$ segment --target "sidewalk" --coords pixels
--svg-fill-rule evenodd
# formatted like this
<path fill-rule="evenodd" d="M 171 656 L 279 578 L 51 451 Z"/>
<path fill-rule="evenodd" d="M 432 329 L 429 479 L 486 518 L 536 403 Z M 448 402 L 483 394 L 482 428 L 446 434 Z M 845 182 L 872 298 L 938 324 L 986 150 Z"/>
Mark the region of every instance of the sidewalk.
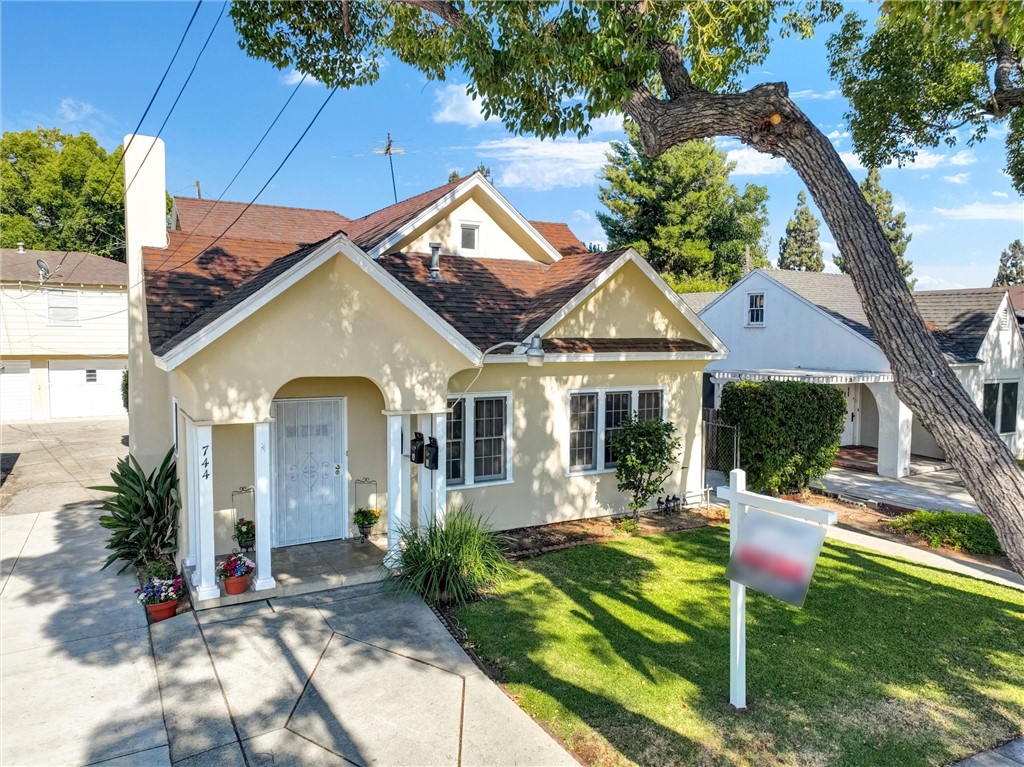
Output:
<path fill-rule="evenodd" d="M 941 509 L 972 513 L 981 513 L 973 499 L 963 486 L 958 474 L 952 470 L 940 471 L 895 479 L 847 469 L 834 468 L 820 481 L 826 490 L 847 498 L 878 503 L 884 503 L 907 508 L 932 510 Z"/>

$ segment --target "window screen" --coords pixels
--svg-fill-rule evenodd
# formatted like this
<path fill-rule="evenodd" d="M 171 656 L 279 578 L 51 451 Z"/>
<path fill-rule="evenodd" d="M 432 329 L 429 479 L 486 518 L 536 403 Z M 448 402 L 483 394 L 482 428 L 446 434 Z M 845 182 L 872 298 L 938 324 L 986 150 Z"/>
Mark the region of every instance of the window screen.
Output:
<path fill-rule="evenodd" d="M 999 431 L 1004 434 L 1016 432 L 1017 420 L 1017 407 L 1018 383 L 1003 383 L 1002 388 L 1000 402 L 1000 422 Z"/>
<path fill-rule="evenodd" d="M 478 238 L 478 226 L 462 225 L 461 230 L 461 248 L 464 250 L 476 250 L 478 246 L 477 242 Z"/>
<path fill-rule="evenodd" d="M 764 297 L 764 293 L 754 293 L 748 295 L 748 313 L 747 324 L 754 325 L 763 325 L 765 320 Z"/>
<path fill-rule="evenodd" d="M 662 393 L 659 389 L 649 391 L 640 391 L 638 394 L 638 401 L 637 416 L 639 420 L 648 420 L 661 419 L 663 416 Z"/>
<path fill-rule="evenodd" d="M 465 406 L 465 399 L 461 399 L 449 402 L 452 411 L 447 415 L 446 434 L 446 477 L 449 484 L 456 485 L 463 484 L 465 480 L 464 473 L 464 438 L 465 422 L 464 418 Z"/>
<path fill-rule="evenodd" d="M 474 481 L 482 481 L 506 478 L 506 446 L 505 442 L 506 402 L 505 397 L 477 398 L 474 402 Z"/>
<path fill-rule="evenodd" d="M 569 470 L 596 470 L 597 394 L 572 394 L 570 398 Z"/>
<path fill-rule="evenodd" d="M 48 290 L 47 294 L 48 298 L 48 321 L 50 325 L 79 325 L 78 293 L 74 291 L 68 291 Z"/>
<path fill-rule="evenodd" d="M 613 447 L 614 438 L 620 430 L 620 424 L 631 413 L 631 392 L 608 392 L 605 396 L 605 437 L 604 462 L 606 469 L 615 466 L 615 459 Z"/>

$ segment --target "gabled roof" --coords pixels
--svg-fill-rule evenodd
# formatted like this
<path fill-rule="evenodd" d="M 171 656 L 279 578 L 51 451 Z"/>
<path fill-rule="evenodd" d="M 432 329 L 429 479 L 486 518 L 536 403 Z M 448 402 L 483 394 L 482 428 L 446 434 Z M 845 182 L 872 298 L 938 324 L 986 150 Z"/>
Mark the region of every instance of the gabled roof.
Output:
<path fill-rule="evenodd" d="M 722 294 L 721 290 L 716 292 L 679 293 L 679 298 L 697 314 L 702 311 Z"/>
<path fill-rule="evenodd" d="M 984 341 L 1007 292 L 1003 287 L 981 289 L 934 291 L 917 291 L 913 294 L 918 307 L 926 322 L 939 328 L 963 348 L 977 358 L 980 353 Z"/>
<path fill-rule="evenodd" d="M 587 248 L 571 230 L 566 223 L 556 222 L 532 221 L 528 221 L 538 232 L 541 236 L 563 255 L 587 252 Z"/>
<path fill-rule="evenodd" d="M 378 264 L 481 350 L 503 341 L 525 338 L 584 288 L 625 251 L 617 250 L 569 255 L 550 265 L 524 260 L 476 259 L 453 256 L 440 256 L 442 282 L 429 281 L 430 256 L 426 254 L 388 254 L 377 259 Z"/>
<path fill-rule="evenodd" d="M 952 362 L 973 362 L 977 360 L 983 338 L 994 317 L 999 302 L 982 301 L 976 304 L 977 312 L 964 312 L 949 296 L 958 291 L 940 291 L 935 299 L 927 298 L 928 293 L 913 293 L 924 320 L 944 355 Z M 774 269 L 770 270 L 756 270 L 794 292 L 839 322 L 877 345 L 877 339 L 870 325 L 859 296 L 850 276 L 842 274 L 831 274 Z M 979 315 L 987 312 L 988 316 L 984 331 L 978 336 Z M 966 306 L 967 300 L 960 305 Z"/>
<path fill-rule="evenodd" d="M 323 239 L 340 230 L 345 230 L 351 223 L 349 219 L 332 211 L 267 205 L 251 205 L 246 211 L 246 203 L 179 197 L 173 197 L 174 209 L 178 231 L 186 235 L 194 233 L 198 237 L 215 238 L 222 235 L 226 238 L 270 242 L 309 244 Z M 241 217 L 235 225 L 231 224 L 241 213 Z"/>
<path fill-rule="evenodd" d="M 345 232 L 354 243 L 365 250 L 370 250 L 377 244 L 400 230 L 420 213 L 454 191 L 474 173 L 428 191 L 416 195 L 352 221 Z"/>
<path fill-rule="evenodd" d="M 46 261 L 52 275 L 48 281 L 49 285 L 64 284 L 126 286 L 128 282 L 128 269 L 125 263 L 88 253 L 72 251 L 27 250 L 20 254 L 17 249 L 2 248 L 0 252 L 0 282 L 39 282 L 39 269 L 36 263 L 37 258 Z"/>

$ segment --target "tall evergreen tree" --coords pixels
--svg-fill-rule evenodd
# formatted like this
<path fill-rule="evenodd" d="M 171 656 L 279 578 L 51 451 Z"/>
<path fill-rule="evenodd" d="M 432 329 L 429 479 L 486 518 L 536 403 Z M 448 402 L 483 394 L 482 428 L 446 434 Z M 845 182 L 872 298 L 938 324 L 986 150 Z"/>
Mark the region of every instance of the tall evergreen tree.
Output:
<path fill-rule="evenodd" d="M 805 192 L 801 190 L 798 196 L 798 203 L 793 215 L 787 224 L 785 235 L 780 241 L 780 246 L 778 265 L 779 269 L 820 272 L 824 270 L 823 252 L 819 239 L 819 221 L 809 209 Z"/>
<path fill-rule="evenodd" d="M 880 173 L 877 168 L 871 168 L 867 176 L 859 187 L 874 211 L 887 237 L 902 274 L 912 290 L 918 280 L 912 278 L 913 265 L 905 256 L 908 245 L 913 235 L 906 232 L 906 213 L 894 211 L 892 194 L 882 186 Z M 845 260 L 840 253 L 834 257 L 834 263 L 844 274 L 847 270 Z"/>
<path fill-rule="evenodd" d="M 744 250 L 749 246 L 753 266 L 767 265 L 762 239 L 767 220 L 767 189 L 749 183 L 741 193 L 728 177 L 735 165 L 709 140 L 685 142 L 657 157 L 649 157 L 642 149 L 636 126 L 626 123 L 627 140 L 612 142 L 601 176 L 605 183 L 599 188 L 599 197 L 608 211 L 596 213 L 612 248 L 632 246 L 659 271 L 677 278 L 695 278 L 728 286 L 744 275 Z"/>
<path fill-rule="evenodd" d="M 1018 239 L 1011 242 L 1007 249 L 1002 252 L 997 276 L 992 283 L 993 287 L 1017 285 L 1024 284 L 1024 243 Z"/>

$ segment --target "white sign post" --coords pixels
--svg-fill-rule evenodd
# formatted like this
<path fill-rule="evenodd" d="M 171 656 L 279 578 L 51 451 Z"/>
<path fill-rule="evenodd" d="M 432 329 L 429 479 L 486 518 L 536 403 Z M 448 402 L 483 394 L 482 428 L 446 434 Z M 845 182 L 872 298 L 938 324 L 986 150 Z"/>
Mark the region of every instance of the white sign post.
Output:
<path fill-rule="evenodd" d="M 730 502 L 730 703 L 737 709 L 746 709 L 746 596 L 747 584 L 798 606 L 802 604 L 824 536 L 824 531 L 801 530 L 792 525 L 822 526 L 836 524 L 837 518 L 834 512 L 746 491 L 745 471 L 737 469 L 730 472 L 730 486 L 717 488 L 716 495 Z M 744 525 L 751 510 L 757 511 L 757 526 L 751 514 L 751 526 L 744 531 Z"/>

